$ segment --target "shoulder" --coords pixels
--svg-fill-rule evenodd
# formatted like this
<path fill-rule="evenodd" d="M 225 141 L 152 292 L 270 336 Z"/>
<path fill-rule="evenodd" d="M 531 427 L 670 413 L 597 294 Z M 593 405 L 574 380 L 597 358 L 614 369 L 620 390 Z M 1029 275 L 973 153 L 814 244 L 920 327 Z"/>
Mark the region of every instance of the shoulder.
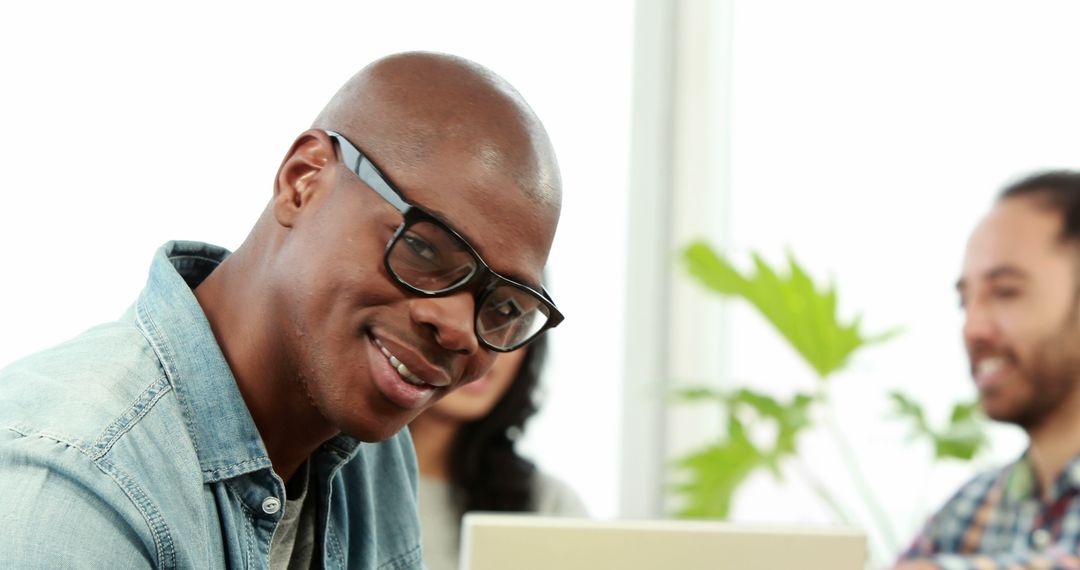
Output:
<path fill-rule="evenodd" d="M 454 506 L 451 486 L 448 481 L 429 477 L 420 477 L 418 498 L 419 502 L 419 516 L 426 540 L 433 534 L 442 535 L 449 532 L 456 537 L 457 526 L 460 522 L 460 516 Z"/>
<path fill-rule="evenodd" d="M 459 531 L 460 519 L 451 502 L 450 486 L 448 481 L 421 476 L 419 488 L 419 510 L 422 533 L 421 538 L 424 562 L 429 570 L 447 570 L 455 568 L 458 561 L 459 547 Z"/>
<path fill-rule="evenodd" d="M 449 507 L 452 500 L 451 496 L 450 483 L 446 480 L 423 476 L 419 477 L 419 487 L 418 492 L 421 508 L 421 515 L 426 511 L 442 511 Z"/>
<path fill-rule="evenodd" d="M 534 511 L 539 514 L 545 514 L 583 517 L 588 515 L 585 505 L 576 492 L 564 482 L 554 476 L 538 471 L 535 476 L 534 483 Z"/>
<path fill-rule="evenodd" d="M 81 450 L 61 441 L 42 435 L 25 435 L 9 430 L 0 430 L 0 513 L 0 532 L 4 537 L 4 548 L 0 550 L 0 567 L 62 567 L 70 564 L 70 558 L 78 553 L 84 560 L 117 561 L 116 567 L 145 565 L 159 554 L 155 541 L 149 534 L 145 515 L 111 474 Z"/>
<path fill-rule="evenodd" d="M 116 420 L 132 412 L 132 407 L 159 397 L 170 388 L 153 349 L 132 321 L 120 321 L 95 327 L 64 343 L 20 360 L 0 371 L 0 427 L 27 433 L 44 434 L 80 448 L 92 446 Z"/>
<path fill-rule="evenodd" d="M 959 540 L 970 524 L 977 511 L 985 504 L 991 493 L 1000 491 L 1005 480 L 1018 463 L 1014 462 L 1004 466 L 987 470 L 980 473 L 959 488 L 930 519 L 923 531 L 921 539 L 935 544 L 934 551 L 949 550 L 953 546 L 945 547 Z"/>
<path fill-rule="evenodd" d="M 1003 484 L 1005 478 L 1017 468 L 1018 463 L 1014 462 L 1006 465 L 982 471 L 959 488 L 944 505 L 941 512 L 956 516 L 968 516 L 984 501 L 992 489 Z"/>
<path fill-rule="evenodd" d="M 46 559 L 43 549 L 56 549 L 55 556 L 71 556 L 73 552 L 97 552 L 102 560 L 124 560 L 119 568 L 154 559 L 166 564 L 176 556 L 166 515 L 175 508 L 190 509 L 202 486 L 197 458 L 183 427 L 182 415 L 169 382 L 152 348 L 133 323 L 123 321 L 96 327 L 70 341 L 17 362 L 0 372 L 0 513 L 0 531 L 20 548 L 8 551 L 14 556 L 36 553 Z"/>
<path fill-rule="evenodd" d="M 1011 508 L 1008 502 L 1003 503 L 998 500 L 1006 493 L 1006 485 L 1020 481 L 1012 475 L 1022 474 L 1025 463 L 1022 458 L 1007 465 L 981 472 L 958 489 L 937 512 L 932 515 L 907 549 L 901 556 L 901 560 L 921 559 L 945 553 L 954 553 L 962 551 L 963 543 L 971 528 L 981 520 L 985 523 L 988 508 L 1000 513 Z"/>

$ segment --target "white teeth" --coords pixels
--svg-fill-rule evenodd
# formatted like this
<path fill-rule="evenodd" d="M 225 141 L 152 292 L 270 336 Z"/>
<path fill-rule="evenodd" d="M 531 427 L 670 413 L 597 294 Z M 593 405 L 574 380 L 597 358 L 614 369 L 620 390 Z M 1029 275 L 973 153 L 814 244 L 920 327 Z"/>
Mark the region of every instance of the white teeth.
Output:
<path fill-rule="evenodd" d="M 990 358 L 985 358 L 979 361 L 976 367 L 975 373 L 977 377 L 991 374 L 996 372 L 1005 366 L 1005 359 L 1002 357 L 992 357 Z"/>
<path fill-rule="evenodd" d="M 414 374 L 398 359 L 394 356 L 376 339 L 375 341 L 380 350 L 388 359 L 393 367 L 405 381 L 411 384 L 422 386 L 428 385 L 426 383 Z"/>

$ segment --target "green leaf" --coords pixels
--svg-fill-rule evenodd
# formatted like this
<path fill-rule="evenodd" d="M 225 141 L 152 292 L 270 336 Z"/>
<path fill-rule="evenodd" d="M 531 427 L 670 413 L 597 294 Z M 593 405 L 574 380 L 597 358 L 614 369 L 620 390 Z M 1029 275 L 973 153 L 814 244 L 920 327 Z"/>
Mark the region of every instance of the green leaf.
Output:
<path fill-rule="evenodd" d="M 880 335 L 867 337 L 860 331 L 860 322 L 857 317 L 850 322 L 842 322 L 837 315 L 837 303 L 835 286 L 818 287 L 792 254 L 788 253 L 788 273 L 784 276 L 775 270 L 758 254 L 753 254 L 754 270 L 752 274 L 742 274 L 704 242 L 699 241 L 690 244 L 684 251 L 683 256 L 689 274 L 707 288 L 721 295 L 739 297 L 749 302 L 788 342 L 822 380 L 845 366 L 854 351 L 870 343 L 885 341 L 899 331 L 891 331 Z"/>
<path fill-rule="evenodd" d="M 894 416 L 907 419 L 913 424 L 914 434 L 916 438 L 922 436 L 932 436 L 932 432 L 925 419 L 925 415 L 920 405 L 912 399 L 900 392 L 894 391 L 888 394 L 889 398 L 894 402 Z"/>
<path fill-rule="evenodd" d="M 678 400 L 687 401 L 727 401 L 729 396 L 725 392 L 706 387 L 693 387 L 677 390 L 673 393 L 673 397 Z"/>
<path fill-rule="evenodd" d="M 935 451 L 936 458 L 951 458 L 965 460 L 970 460 L 983 449 L 988 446 L 988 438 L 985 432 L 985 422 L 977 402 L 955 404 L 950 419 L 949 427 L 938 435 Z"/>
<path fill-rule="evenodd" d="M 966 436 L 957 436 L 953 434 L 944 434 L 935 441 L 935 458 L 940 459 L 947 458 L 958 459 L 966 461 L 971 460 L 981 449 L 985 440 L 982 436 L 973 434 Z"/>
<path fill-rule="evenodd" d="M 913 424 L 913 439 L 928 439 L 934 448 L 935 459 L 953 458 L 968 461 L 989 444 L 985 431 L 985 422 L 981 415 L 977 402 L 959 403 L 954 405 L 948 425 L 939 431 L 928 424 L 922 407 L 913 399 L 899 392 L 893 392 L 888 395 L 893 400 L 895 412 L 898 417 L 905 418 Z"/>
<path fill-rule="evenodd" d="M 951 424 L 956 424 L 980 418 L 981 416 L 980 407 L 977 401 L 972 402 L 955 404 L 950 419 Z"/>
<path fill-rule="evenodd" d="M 683 498 L 683 507 L 676 515 L 683 518 L 710 518 L 725 519 L 729 514 L 735 490 L 751 473 L 762 465 L 762 456 L 745 435 L 745 431 L 740 424 L 737 429 L 733 429 L 728 438 L 678 460 L 677 467 L 686 474 L 687 483 L 676 486 L 675 490 Z M 738 419 L 733 419 L 734 424 L 739 424 Z"/>
<path fill-rule="evenodd" d="M 794 397 L 791 403 L 784 408 L 784 416 L 781 421 L 774 453 L 779 457 L 786 455 L 793 455 L 797 454 L 796 442 L 798 435 L 805 429 L 811 427 L 811 420 L 809 414 L 809 408 L 814 400 L 810 395 L 799 394 Z"/>
<path fill-rule="evenodd" d="M 686 248 L 684 256 L 689 272 L 707 287 L 719 293 L 729 295 L 741 295 L 746 285 L 746 281 L 728 264 L 717 256 L 709 246 L 702 242 L 696 242 Z"/>
<path fill-rule="evenodd" d="M 788 402 L 783 402 L 763 393 L 744 388 L 727 392 L 702 387 L 685 389 L 681 393 L 722 402 L 726 409 L 727 425 L 726 438 L 707 455 L 714 461 L 730 461 L 731 465 L 705 466 L 703 452 L 684 458 L 680 464 L 689 467 L 685 462 L 696 456 L 697 463 L 693 463 L 697 477 L 708 476 L 713 482 L 737 485 L 746 474 L 740 471 L 751 463 L 741 463 L 752 458 L 753 468 L 766 467 L 778 480 L 782 480 L 781 460 L 797 453 L 797 439 L 802 430 L 810 425 L 808 410 L 815 398 L 805 394 L 797 394 Z M 679 488 L 687 505 L 700 505 L 692 509 L 693 516 L 703 516 L 707 511 L 701 504 L 724 504 L 731 499 L 720 500 L 715 497 L 717 487 L 709 487 L 708 490 Z M 763 448 L 755 445 L 747 432 L 763 429 L 768 424 L 775 424 L 776 438 Z M 708 468 L 714 469 L 717 473 L 705 474 L 699 471 Z M 722 471 L 731 471 L 721 477 Z"/>
<path fill-rule="evenodd" d="M 768 395 L 747 389 L 739 389 L 730 396 L 730 400 L 735 404 L 745 404 L 752 408 L 761 415 L 773 418 L 779 420 L 784 417 L 785 410 L 783 405 L 775 399 Z"/>

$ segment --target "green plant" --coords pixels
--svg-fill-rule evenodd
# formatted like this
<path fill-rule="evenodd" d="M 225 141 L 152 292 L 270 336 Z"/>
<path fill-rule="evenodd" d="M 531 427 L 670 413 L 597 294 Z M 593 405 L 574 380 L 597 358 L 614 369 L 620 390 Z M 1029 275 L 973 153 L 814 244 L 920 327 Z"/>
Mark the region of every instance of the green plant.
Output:
<path fill-rule="evenodd" d="M 752 474 L 763 469 L 783 480 L 786 466 L 793 465 L 840 521 L 851 523 L 827 484 L 816 477 L 798 457 L 800 435 L 812 429 L 824 427 L 836 444 L 859 493 L 863 497 L 889 550 L 898 548 L 888 520 L 862 473 L 844 433 L 837 426 L 830 403 L 831 376 L 846 367 L 855 351 L 884 342 L 898 334 L 897 329 L 873 336 L 863 333 L 859 316 L 845 322 L 838 316 L 836 286 L 819 287 L 789 252 L 787 273 L 775 270 L 758 255 L 753 253 L 754 271 L 743 274 L 704 242 L 694 242 L 683 251 L 688 273 L 711 292 L 748 301 L 798 353 L 818 378 L 812 389 L 785 400 L 743 386 L 724 390 L 708 387 L 681 390 L 675 395 L 683 401 L 716 403 L 721 407 L 726 424 L 723 434 L 714 442 L 675 461 L 681 482 L 674 489 L 683 506 L 676 515 L 688 518 L 727 518 L 736 489 Z M 936 458 L 970 459 L 987 443 L 975 403 L 956 404 L 948 426 L 938 430 L 930 426 L 920 405 L 912 398 L 897 391 L 889 394 L 895 417 L 912 425 L 912 438 L 928 438 L 933 444 Z M 767 423 L 775 436 L 764 445 L 748 435 Z"/>

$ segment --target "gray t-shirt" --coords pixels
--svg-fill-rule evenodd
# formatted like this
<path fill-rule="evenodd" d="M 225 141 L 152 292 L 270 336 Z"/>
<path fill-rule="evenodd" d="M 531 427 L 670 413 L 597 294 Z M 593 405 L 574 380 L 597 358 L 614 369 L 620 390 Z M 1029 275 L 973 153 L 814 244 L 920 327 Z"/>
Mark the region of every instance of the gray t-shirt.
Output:
<path fill-rule="evenodd" d="M 428 570 L 457 570 L 459 558 L 459 520 L 452 505 L 450 484 L 446 481 L 421 476 L 419 483 L 419 506 L 422 534 L 423 559 Z M 578 517 L 588 516 L 584 505 L 576 493 L 564 483 L 543 473 L 537 473 L 533 514 Z"/>
<path fill-rule="evenodd" d="M 307 500 L 310 483 L 308 461 L 301 468 L 290 481 L 286 491 L 286 499 L 284 514 L 275 531 L 271 542 L 270 555 L 270 570 L 308 570 L 313 568 L 314 557 L 316 500 Z"/>

